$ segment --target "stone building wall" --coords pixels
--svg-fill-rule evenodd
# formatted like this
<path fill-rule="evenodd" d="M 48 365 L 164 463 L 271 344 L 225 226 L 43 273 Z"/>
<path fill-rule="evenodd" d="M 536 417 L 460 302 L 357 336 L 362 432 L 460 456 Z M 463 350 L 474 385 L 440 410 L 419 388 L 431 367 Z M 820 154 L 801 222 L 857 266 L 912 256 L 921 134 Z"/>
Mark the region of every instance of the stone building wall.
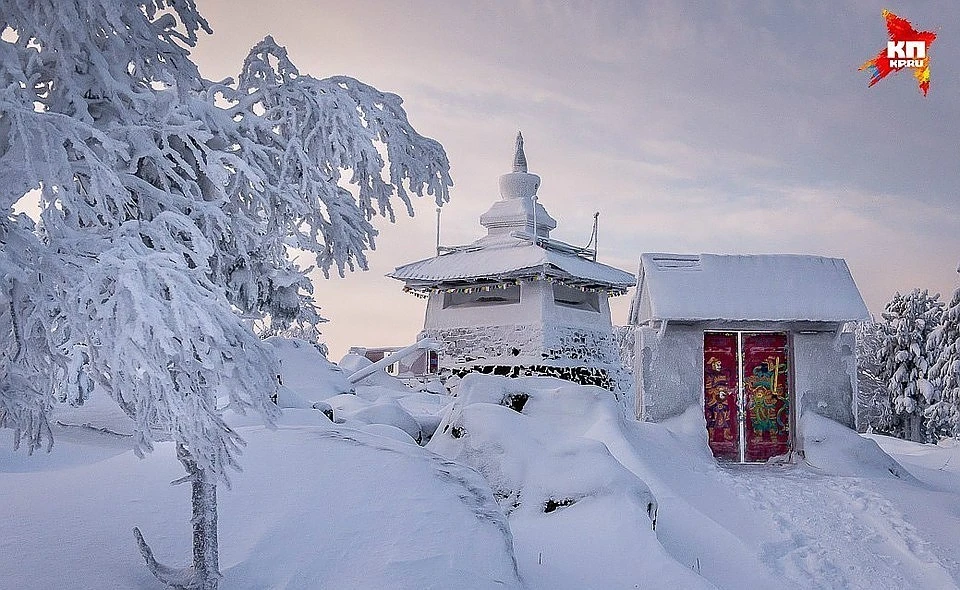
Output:
<path fill-rule="evenodd" d="M 621 366 L 617 345 L 612 333 L 608 331 L 588 330 L 563 326 L 508 325 L 464 327 L 424 330 L 420 336 L 435 338 L 443 343 L 439 366 L 451 369 L 464 366 L 487 365 L 507 365 L 596 366 Z"/>
<path fill-rule="evenodd" d="M 587 385 L 596 385 L 613 391 L 624 406 L 632 410 L 634 385 L 631 372 L 622 365 L 616 340 L 611 330 L 589 330 L 567 326 L 506 325 L 502 326 L 479 326 L 424 330 L 420 336 L 435 338 L 443 343 L 440 358 L 440 367 L 460 376 L 469 372 L 476 372 L 510 376 L 552 376 Z"/>
<path fill-rule="evenodd" d="M 616 382 L 605 368 L 575 367 L 569 367 L 542 365 L 521 366 L 493 365 L 476 365 L 469 367 L 461 367 L 453 370 L 453 374 L 462 377 L 469 373 L 489 374 L 510 377 L 547 376 L 562 379 L 584 385 L 591 385 L 611 390 L 616 386 Z"/>

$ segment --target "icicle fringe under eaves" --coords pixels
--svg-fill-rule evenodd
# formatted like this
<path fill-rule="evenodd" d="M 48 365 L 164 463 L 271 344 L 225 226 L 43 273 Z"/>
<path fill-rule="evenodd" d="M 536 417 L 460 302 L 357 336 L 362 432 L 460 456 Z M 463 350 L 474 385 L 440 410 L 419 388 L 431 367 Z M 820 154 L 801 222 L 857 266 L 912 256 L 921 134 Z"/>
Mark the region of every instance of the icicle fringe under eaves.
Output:
<path fill-rule="evenodd" d="M 466 293 L 489 292 L 495 290 L 502 290 L 521 284 L 521 279 L 480 286 L 448 287 L 427 287 L 421 288 L 405 286 L 402 291 L 420 298 L 427 298 L 430 294 L 443 293 Z M 560 284 L 569 288 L 578 290 L 585 293 L 607 293 L 611 296 L 619 296 L 626 293 L 626 289 L 612 289 L 608 287 L 587 286 L 548 276 L 544 277 L 538 276 L 527 277 L 523 280 L 546 282 L 552 284 Z"/>

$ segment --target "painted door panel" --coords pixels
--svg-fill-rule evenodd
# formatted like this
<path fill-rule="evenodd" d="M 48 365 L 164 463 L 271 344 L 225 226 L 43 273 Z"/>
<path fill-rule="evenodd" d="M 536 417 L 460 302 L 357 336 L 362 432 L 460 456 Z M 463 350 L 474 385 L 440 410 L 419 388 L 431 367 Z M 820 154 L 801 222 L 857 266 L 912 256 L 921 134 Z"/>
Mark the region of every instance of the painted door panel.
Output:
<path fill-rule="evenodd" d="M 786 333 L 704 332 L 704 412 L 707 428 L 709 445 L 715 457 L 723 461 L 764 462 L 772 457 L 786 454 L 790 449 L 790 423 L 788 342 Z"/>
<path fill-rule="evenodd" d="M 704 333 L 704 411 L 707 427 L 709 445 L 713 453 L 719 460 L 740 461 L 740 446 L 738 416 L 738 339 L 736 333 Z"/>
<path fill-rule="evenodd" d="M 745 460 L 749 462 L 763 462 L 772 457 L 785 454 L 789 451 L 790 431 L 790 419 L 787 344 L 786 334 L 778 333 L 743 334 L 742 338 L 744 403 L 746 407 L 745 428 Z"/>

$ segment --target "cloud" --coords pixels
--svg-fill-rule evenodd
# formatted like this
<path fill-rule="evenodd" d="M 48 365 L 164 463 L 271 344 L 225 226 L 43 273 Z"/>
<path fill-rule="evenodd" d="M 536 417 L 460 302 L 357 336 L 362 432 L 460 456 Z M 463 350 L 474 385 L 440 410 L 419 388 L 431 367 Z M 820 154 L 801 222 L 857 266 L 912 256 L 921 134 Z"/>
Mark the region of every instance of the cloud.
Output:
<path fill-rule="evenodd" d="M 497 198 L 497 176 L 507 171 L 515 129 L 523 128 L 531 170 L 543 176 L 541 201 L 561 223 L 554 235 L 574 243 L 586 242 L 594 210 L 601 210 L 601 257 L 632 272 L 642 251 L 794 252 L 846 257 L 871 309 L 876 312 L 894 291 L 917 286 L 952 291 L 960 249 L 957 208 L 960 167 L 955 165 L 960 137 L 960 79 L 954 74 L 960 66 L 960 6 L 951 1 L 902 2 L 896 11 L 921 27 L 937 29 L 930 96 L 922 98 L 906 73 L 871 88 L 857 67 L 886 41 L 879 0 L 814 3 L 801 1 L 563 2 L 398 3 L 363 0 L 346 4 L 287 0 L 268 12 L 245 0 L 201 5 L 217 32 L 195 51 L 203 72 L 214 78 L 234 73 L 248 47 L 269 32 L 286 44 L 301 70 L 319 76 L 344 73 L 400 95 L 417 130 L 441 141 L 451 158 L 456 186 L 443 215 L 443 242 L 466 243 L 482 234 L 476 218 Z M 417 217 L 384 228 L 369 273 L 318 283 L 317 296 L 332 320 L 325 330 L 335 352 L 353 343 L 398 344 L 411 341 L 422 325 L 423 301 L 401 294 L 399 283 L 381 277 L 395 266 L 433 253 L 434 205 L 421 200 Z"/>

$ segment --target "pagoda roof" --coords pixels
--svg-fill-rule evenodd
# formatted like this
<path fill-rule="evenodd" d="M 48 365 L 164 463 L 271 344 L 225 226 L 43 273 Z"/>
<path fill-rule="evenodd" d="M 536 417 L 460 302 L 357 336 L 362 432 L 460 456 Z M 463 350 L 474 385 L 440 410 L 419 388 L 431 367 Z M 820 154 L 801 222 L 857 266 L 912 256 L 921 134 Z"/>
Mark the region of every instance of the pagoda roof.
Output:
<path fill-rule="evenodd" d="M 471 245 L 452 249 L 447 253 L 401 266 L 387 276 L 404 281 L 411 289 L 422 289 L 440 285 L 470 282 L 493 282 L 538 276 L 553 278 L 575 285 L 604 288 L 620 294 L 636 284 L 634 276 L 622 270 L 594 261 L 576 253 L 580 249 L 552 240 L 527 240 L 515 238 L 493 242 L 478 241 Z"/>

